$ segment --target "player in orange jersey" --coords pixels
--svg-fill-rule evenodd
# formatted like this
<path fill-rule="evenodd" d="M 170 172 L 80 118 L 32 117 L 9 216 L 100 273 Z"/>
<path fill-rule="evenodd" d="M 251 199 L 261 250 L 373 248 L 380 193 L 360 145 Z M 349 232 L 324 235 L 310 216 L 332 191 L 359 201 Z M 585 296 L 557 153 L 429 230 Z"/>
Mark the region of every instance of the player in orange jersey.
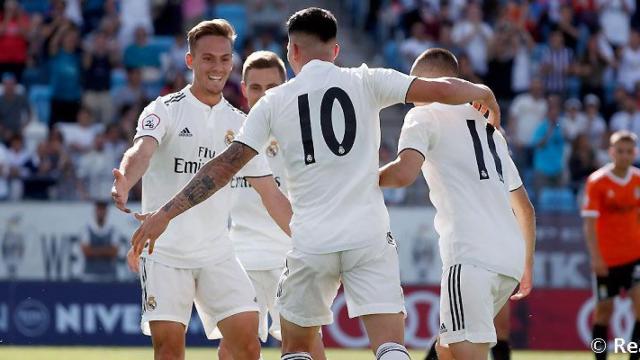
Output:
<path fill-rule="evenodd" d="M 613 310 L 613 300 L 623 288 L 632 301 L 636 318 L 631 340 L 637 343 L 640 342 L 640 234 L 640 169 L 631 166 L 637 154 L 637 138 L 635 134 L 625 131 L 618 131 L 611 136 L 609 153 L 613 161 L 595 172 L 587 179 L 584 205 L 582 211 L 587 246 L 591 257 L 591 264 L 595 277 L 595 293 L 597 301 L 594 314 L 593 337 L 607 340 L 608 326 Z M 607 353 L 595 354 L 596 360 L 606 359 Z M 630 360 L 640 359 L 640 354 L 630 354 Z"/>

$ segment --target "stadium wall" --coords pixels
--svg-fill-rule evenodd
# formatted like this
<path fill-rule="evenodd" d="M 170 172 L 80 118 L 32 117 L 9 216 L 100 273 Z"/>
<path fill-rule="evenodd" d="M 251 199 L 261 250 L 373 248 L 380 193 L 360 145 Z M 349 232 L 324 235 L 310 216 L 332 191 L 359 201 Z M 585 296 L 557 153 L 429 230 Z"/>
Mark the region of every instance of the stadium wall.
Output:
<path fill-rule="evenodd" d="M 118 229 L 119 263 L 116 283 L 96 283 L 83 280 L 84 259 L 79 245 L 81 231 L 93 218 L 93 206 L 86 203 L 7 203 L 0 206 L 0 342 L 7 344 L 71 344 L 140 345 L 150 342 L 138 331 L 140 292 L 137 277 L 126 268 L 125 259 L 129 236 L 138 224 L 133 218 L 111 208 L 108 219 Z M 536 254 L 535 289 L 530 299 L 513 305 L 513 336 L 516 347 L 535 349 L 583 349 L 589 337 L 589 315 L 592 309 L 588 260 L 583 243 L 580 219 L 575 215 L 547 214 L 539 217 L 538 250 Z M 441 271 L 432 208 L 390 208 L 393 233 L 397 240 L 408 312 L 407 325 L 407 344 L 412 347 L 424 347 L 438 329 L 438 285 Z M 347 318 L 344 298 L 340 294 L 334 306 L 337 322 L 325 328 L 325 340 L 329 346 L 350 347 L 367 346 L 366 338 L 358 323 Z M 612 331 L 614 336 L 629 337 L 633 321 L 628 300 L 622 299 L 616 309 Z M 194 319 L 189 328 L 189 344 L 205 345 L 200 322 Z"/>

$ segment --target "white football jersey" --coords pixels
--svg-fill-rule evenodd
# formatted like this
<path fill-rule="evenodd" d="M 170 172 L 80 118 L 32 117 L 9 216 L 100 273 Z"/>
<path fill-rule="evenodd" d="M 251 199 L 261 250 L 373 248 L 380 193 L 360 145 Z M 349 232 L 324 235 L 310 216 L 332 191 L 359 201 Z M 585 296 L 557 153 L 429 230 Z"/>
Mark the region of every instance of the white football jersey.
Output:
<path fill-rule="evenodd" d="M 245 269 L 250 271 L 257 270 L 270 270 L 284 267 L 286 255 L 292 246 L 290 237 L 275 223 L 264 206 L 259 195 L 250 185 L 246 178 L 251 176 L 244 176 L 246 172 L 242 171 L 235 175 L 230 184 L 232 195 L 231 224 L 230 235 L 236 255 Z M 287 191 L 286 182 L 284 178 L 284 166 L 282 153 L 276 140 L 272 139 L 264 151 L 275 181 L 281 191 L 286 195 Z"/>
<path fill-rule="evenodd" d="M 272 137 L 278 139 L 285 165 L 286 179 L 293 211 L 291 226 L 293 247 L 307 253 L 322 254 L 363 247 L 385 240 L 389 227 L 388 215 L 378 183 L 378 154 L 380 142 L 379 112 L 382 108 L 405 101 L 406 94 L 414 78 L 390 69 L 369 69 L 365 64 L 358 68 L 340 68 L 329 62 L 314 60 L 305 65 L 294 79 L 269 91 L 251 110 L 237 140 L 258 151 L 262 151 Z"/>
<path fill-rule="evenodd" d="M 140 116 L 135 137 L 151 136 L 157 140 L 158 146 L 142 179 L 142 212 L 153 211 L 161 207 L 185 186 L 206 162 L 224 150 L 232 141 L 245 119 L 245 115 L 233 107 L 223 98 L 219 103 L 212 107 L 201 102 L 192 94 L 189 85 L 179 92 L 158 98 L 147 106 Z M 165 231 L 157 240 L 153 254 L 149 255 L 145 249 L 144 255 L 166 265 L 179 268 L 197 268 L 213 261 L 223 260 L 233 254 L 231 243 L 228 238 L 228 220 L 231 204 L 231 196 L 228 185 L 205 201 L 172 220 Z M 260 176 L 271 174 L 265 159 L 260 155 L 247 164 L 243 170 L 247 175 Z"/>
<path fill-rule="evenodd" d="M 435 227 L 440 237 L 439 243 L 444 269 L 456 264 L 472 264 L 520 280 L 523 272 L 525 259 L 524 240 L 510 204 L 509 192 L 523 186 L 518 171 L 509 154 L 506 141 L 500 132 L 495 130 L 478 111 L 468 104 L 455 106 L 434 103 L 411 109 L 405 118 L 399 142 L 399 152 L 410 148 L 421 153 L 425 158 L 422 170 L 430 190 L 430 198 L 436 209 Z"/>

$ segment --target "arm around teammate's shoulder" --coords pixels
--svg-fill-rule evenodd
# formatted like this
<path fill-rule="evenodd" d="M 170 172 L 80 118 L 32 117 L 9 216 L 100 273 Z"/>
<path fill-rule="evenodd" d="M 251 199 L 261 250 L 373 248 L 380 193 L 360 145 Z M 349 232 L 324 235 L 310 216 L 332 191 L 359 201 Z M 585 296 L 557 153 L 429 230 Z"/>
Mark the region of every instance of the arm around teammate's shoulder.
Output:
<path fill-rule="evenodd" d="M 427 103 L 436 102 L 445 104 L 456 105 L 474 102 L 477 102 L 489 109 L 489 122 L 496 127 L 500 127 L 500 109 L 493 93 L 490 88 L 484 85 L 472 83 L 462 79 L 450 77 L 428 79 L 426 78 L 417 78 L 412 83 L 407 93 L 406 100 L 407 103 Z"/>

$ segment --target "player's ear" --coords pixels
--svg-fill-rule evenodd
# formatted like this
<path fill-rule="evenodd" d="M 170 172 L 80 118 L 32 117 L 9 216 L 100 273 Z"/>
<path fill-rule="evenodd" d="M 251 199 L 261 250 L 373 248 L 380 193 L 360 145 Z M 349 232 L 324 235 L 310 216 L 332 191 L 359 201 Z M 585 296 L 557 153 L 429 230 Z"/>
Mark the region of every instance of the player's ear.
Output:
<path fill-rule="evenodd" d="M 192 70 L 193 56 L 190 52 L 187 52 L 185 56 L 185 62 L 187 66 L 187 68 Z"/>
<path fill-rule="evenodd" d="M 333 51 L 333 59 L 334 61 L 337 57 L 340 51 L 340 47 L 339 44 L 336 43 L 334 46 Z"/>
<path fill-rule="evenodd" d="M 243 79 L 241 82 L 241 91 L 244 98 L 247 98 L 247 86 L 245 81 Z"/>

